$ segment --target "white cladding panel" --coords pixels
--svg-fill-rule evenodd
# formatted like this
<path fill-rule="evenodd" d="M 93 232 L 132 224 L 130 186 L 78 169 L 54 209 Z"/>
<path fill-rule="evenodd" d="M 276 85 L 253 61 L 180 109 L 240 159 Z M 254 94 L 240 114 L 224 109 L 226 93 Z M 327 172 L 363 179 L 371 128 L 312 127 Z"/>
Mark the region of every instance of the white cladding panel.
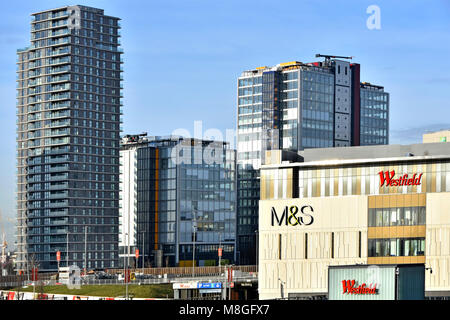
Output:
<path fill-rule="evenodd" d="M 259 220 L 259 288 L 260 299 L 281 298 L 280 278 L 284 283 L 285 297 L 290 293 L 327 293 L 327 274 L 329 265 L 344 265 L 362 263 L 367 264 L 367 196 L 344 196 L 342 197 L 314 198 L 282 200 L 268 200 L 260 201 Z M 310 206 L 303 211 L 313 216 L 313 223 L 309 225 L 295 225 L 295 220 L 291 218 L 291 224 L 285 225 L 284 219 L 280 227 L 275 217 L 272 227 L 272 208 L 274 208 L 278 219 L 281 219 L 284 209 L 296 206 L 300 209 L 304 206 Z M 309 223 L 310 219 L 307 215 L 296 214 L 297 220 Z M 330 246 L 334 241 L 334 249 Z"/>
<path fill-rule="evenodd" d="M 120 153 L 121 168 L 120 177 L 120 196 L 119 200 L 121 217 L 119 219 L 119 246 L 127 246 L 128 240 L 126 234 L 129 234 L 130 246 L 136 246 L 136 233 L 137 211 L 136 203 L 137 203 L 136 177 L 137 151 L 136 149 L 130 149 L 128 150 L 121 150 Z"/>

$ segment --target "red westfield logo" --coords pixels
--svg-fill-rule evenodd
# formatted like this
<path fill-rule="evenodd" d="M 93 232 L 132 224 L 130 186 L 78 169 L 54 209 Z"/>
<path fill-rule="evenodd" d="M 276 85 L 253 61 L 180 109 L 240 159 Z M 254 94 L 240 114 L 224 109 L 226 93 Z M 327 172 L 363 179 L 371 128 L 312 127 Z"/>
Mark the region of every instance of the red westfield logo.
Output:
<path fill-rule="evenodd" d="M 381 187 L 386 184 L 386 186 L 402 186 L 421 185 L 422 173 L 419 174 L 415 173 L 410 179 L 408 174 L 404 174 L 404 175 L 398 178 L 394 179 L 395 175 L 395 171 L 393 170 L 391 171 L 384 171 L 386 172 L 381 171 L 379 172 L 380 178 L 380 187 Z"/>
<path fill-rule="evenodd" d="M 377 294 L 377 291 L 376 284 L 368 286 L 364 282 L 363 284 L 358 286 L 359 287 L 355 287 L 355 280 L 344 280 L 342 281 L 343 287 L 343 294 L 347 293 L 348 294 Z"/>

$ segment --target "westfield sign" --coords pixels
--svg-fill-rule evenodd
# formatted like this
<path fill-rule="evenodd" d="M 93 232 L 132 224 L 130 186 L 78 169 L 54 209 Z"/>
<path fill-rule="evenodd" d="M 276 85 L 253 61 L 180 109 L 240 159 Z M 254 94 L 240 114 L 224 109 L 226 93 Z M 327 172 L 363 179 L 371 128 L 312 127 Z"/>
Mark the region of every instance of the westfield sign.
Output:
<path fill-rule="evenodd" d="M 355 280 L 344 280 L 342 281 L 343 289 L 343 294 L 347 293 L 348 294 L 377 294 L 377 291 L 376 284 L 368 286 L 364 282 L 363 284 L 358 286 L 358 287 L 355 286 L 356 282 Z"/>
<path fill-rule="evenodd" d="M 380 187 L 386 185 L 386 187 L 399 186 L 408 186 L 421 185 L 422 179 L 422 173 L 418 174 L 416 173 L 411 177 L 410 178 L 408 174 L 404 174 L 403 176 L 397 177 L 395 175 L 395 170 L 391 170 L 393 171 L 384 171 L 386 172 L 381 171 L 379 172 L 380 180 Z"/>

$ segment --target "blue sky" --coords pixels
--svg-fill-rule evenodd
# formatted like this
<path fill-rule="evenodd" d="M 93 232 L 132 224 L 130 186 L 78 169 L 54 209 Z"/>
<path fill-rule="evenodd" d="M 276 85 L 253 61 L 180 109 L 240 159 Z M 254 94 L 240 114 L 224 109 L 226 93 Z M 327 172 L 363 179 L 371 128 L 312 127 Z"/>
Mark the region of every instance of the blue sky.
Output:
<path fill-rule="evenodd" d="M 80 1 L 75 2 L 23 0 L 2 7 L 0 23 L 0 130 L 2 138 L 2 151 L 0 155 L 0 208 L 5 216 L 15 217 L 15 73 L 16 49 L 28 46 L 30 39 L 30 14 L 37 11 L 75 4 L 87 5 L 105 9 L 105 14 L 120 17 L 122 21 L 122 45 L 124 49 L 124 133 L 139 133 L 145 131 L 152 135 L 166 135 L 178 128 L 184 128 L 193 133 L 193 122 L 203 120 L 203 129 L 216 128 L 223 132 L 236 127 L 236 79 L 243 70 L 295 60 L 305 62 L 316 61 L 315 53 L 355 56 L 353 61 L 361 64 L 361 80 L 381 85 L 391 94 L 390 137 L 391 143 L 407 144 L 421 141 L 421 134 L 427 130 L 449 128 L 450 110 L 450 0 L 421 1 L 337 0 L 254 1 L 168 0 L 162 1 L 114 0 Z M 370 15 L 365 12 L 369 5 L 377 5 L 381 11 L 381 30 L 369 30 L 365 24 Z M 6 223 L 9 241 L 13 242 L 13 223 Z"/>

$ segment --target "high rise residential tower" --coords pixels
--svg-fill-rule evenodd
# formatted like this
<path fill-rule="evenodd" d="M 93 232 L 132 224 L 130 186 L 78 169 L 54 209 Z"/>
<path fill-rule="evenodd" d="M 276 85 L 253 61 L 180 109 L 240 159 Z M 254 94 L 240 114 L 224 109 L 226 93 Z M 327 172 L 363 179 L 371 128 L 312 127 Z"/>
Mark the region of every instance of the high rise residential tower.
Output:
<path fill-rule="evenodd" d="M 104 10 L 77 5 L 48 10 L 32 14 L 30 46 L 17 51 L 17 204 L 18 226 L 17 232 L 18 270 L 28 270 L 31 260 L 36 261 L 41 271 L 53 271 L 57 269 L 56 251 L 61 253 L 60 266 L 76 264 L 81 268 L 98 269 L 117 267 L 118 257 L 119 152 L 121 113 L 121 59 L 119 18 L 104 15 Z"/>
<path fill-rule="evenodd" d="M 360 65 L 325 55 L 325 61 L 305 64 L 297 61 L 279 64 L 273 67 L 262 67 L 243 72 L 238 80 L 238 122 L 237 126 L 238 152 L 237 164 L 238 168 L 237 248 L 239 264 L 254 264 L 256 260 L 256 244 L 258 225 L 258 202 L 260 198 L 259 169 L 264 162 L 265 150 L 280 149 L 294 151 L 314 148 L 388 144 L 389 128 L 389 95 L 382 87 L 360 82 Z"/>

